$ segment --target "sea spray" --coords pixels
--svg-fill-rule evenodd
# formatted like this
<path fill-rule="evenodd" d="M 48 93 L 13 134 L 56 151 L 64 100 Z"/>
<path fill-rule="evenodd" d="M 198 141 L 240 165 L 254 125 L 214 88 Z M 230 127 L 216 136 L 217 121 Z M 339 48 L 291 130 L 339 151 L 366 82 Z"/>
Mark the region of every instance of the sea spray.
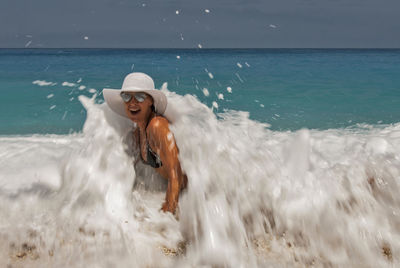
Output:
<path fill-rule="evenodd" d="M 73 211 L 83 208 L 100 205 L 100 210 L 106 209 L 105 213 L 116 220 L 121 222 L 126 221 L 132 209 L 128 201 L 130 198 L 135 176 L 132 160 L 126 152 L 126 143 L 123 142 L 127 130 L 120 132 L 122 136 L 111 125 L 106 119 L 103 110 L 96 108 L 89 109 L 92 101 L 82 96 L 79 99 L 86 109 L 88 114 L 86 123 L 83 128 L 83 133 L 87 142 L 85 144 L 82 149 L 74 152 L 65 158 L 61 168 L 62 180 L 63 183 L 58 195 L 67 198 L 61 203 L 71 205 Z M 62 208 L 67 210 L 67 205 Z M 69 209 L 67 214 L 72 213 Z M 116 125 L 116 121 L 111 121 Z M 125 123 L 129 126 L 128 122 Z"/>
<path fill-rule="evenodd" d="M 31 267 L 41 267 L 45 266 L 104 267 L 114 266 L 123 267 L 167 266 L 170 261 L 162 252 L 162 248 L 175 246 L 182 238 L 177 230 L 178 224 L 172 215 L 160 212 L 162 197 L 156 193 L 150 197 L 158 202 L 144 202 L 140 192 L 131 193 L 135 178 L 134 157 L 129 152 L 129 131 L 134 126 L 115 115 L 104 105 L 94 105 L 94 98 L 81 97 L 80 100 L 87 110 L 88 117 L 82 134 L 74 134 L 69 137 L 44 136 L 33 139 L 20 137 L 2 140 L 2 146 L 10 148 L 7 161 L 2 163 L 6 167 L 11 164 L 21 165 L 22 171 L 13 178 L 26 180 L 15 185 L 13 189 L 2 188 L 1 202 L 2 224 L 2 236 L 3 260 L 9 259 L 10 265 L 20 261 L 25 265 Z M 24 159 L 25 151 L 33 151 L 24 165 L 12 160 Z M 45 165 L 53 165 L 46 169 L 36 165 L 29 165 L 30 161 Z M 7 174 L 2 174 L 2 184 L 11 179 Z M 20 178 L 24 174 L 23 168 L 29 168 L 28 178 Z M 19 142 L 25 142 L 24 148 L 16 152 Z M 38 146 L 40 141 L 46 146 Z"/>
<path fill-rule="evenodd" d="M 276 251 L 286 256 L 275 261 L 281 265 L 289 263 L 329 265 L 362 265 L 383 266 L 397 261 L 394 253 L 399 251 L 397 222 L 400 204 L 396 194 L 399 182 L 399 159 L 395 153 L 399 148 L 399 139 L 390 137 L 399 132 L 399 125 L 369 131 L 348 129 L 322 131 L 302 130 L 295 132 L 271 132 L 262 124 L 249 120 L 247 114 L 230 111 L 219 115 L 220 121 L 203 105 L 190 96 L 186 96 L 179 106 L 192 108 L 172 127 L 180 152 L 180 160 L 189 180 L 188 193 L 182 198 L 180 220 L 181 230 L 190 243 L 187 249 L 187 259 L 193 265 L 262 266 L 271 261 L 268 257 L 274 256 Z M 264 259 L 256 255 L 262 243 L 267 244 Z M 382 199 L 377 199 L 375 191 L 384 191 Z"/>
<path fill-rule="evenodd" d="M 170 127 L 180 151 L 179 158 L 189 181 L 188 188 L 181 194 L 178 215 L 174 216 L 160 211 L 165 194 L 165 182 L 150 168 L 137 162 L 132 147 L 132 123 L 112 113 L 105 104 L 96 104 L 93 99 L 79 97 L 88 114 L 83 132 L 64 136 L 46 135 L 0 137 L 0 244 L 3 263 L 28 267 L 58 266 L 93 267 L 129 267 L 214 266 L 237 267 L 292 266 L 362 266 L 381 267 L 399 264 L 400 236 L 400 199 L 399 195 L 400 161 L 398 154 L 400 147 L 400 124 L 377 127 L 365 125 L 346 129 L 286 131 L 282 132 L 269 130 L 269 125 L 250 120 L 248 112 L 228 111 L 215 115 L 212 110 L 190 95 L 181 96 L 170 92 L 164 86 L 163 90 L 180 114 Z M 143 187 L 142 183 L 158 185 Z"/>

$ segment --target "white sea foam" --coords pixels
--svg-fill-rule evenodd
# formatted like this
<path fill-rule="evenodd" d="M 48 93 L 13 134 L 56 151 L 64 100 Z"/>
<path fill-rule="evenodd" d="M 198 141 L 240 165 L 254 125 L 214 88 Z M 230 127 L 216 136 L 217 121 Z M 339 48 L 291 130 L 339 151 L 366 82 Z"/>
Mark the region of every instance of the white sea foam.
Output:
<path fill-rule="evenodd" d="M 62 83 L 62 86 L 70 87 L 74 87 L 77 85 L 75 83 L 67 82 L 66 81 Z"/>
<path fill-rule="evenodd" d="M 68 113 L 68 111 L 65 111 L 61 119 L 61 120 L 65 120 L 66 117 Z"/>
<path fill-rule="evenodd" d="M 181 115 L 170 127 L 179 148 L 181 164 L 189 179 L 188 189 L 180 198 L 179 220 L 159 211 L 165 193 L 165 183 L 152 169 L 139 163 L 134 170 L 135 155 L 131 149 L 133 124 L 112 113 L 104 103 L 100 105 L 85 97 L 79 97 L 88 115 L 82 132 L 70 135 L 36 135 L 28 137 L 0 137 L 0 257 L 5 264 L 19 264 L 29 267 L 208 267 L 285 267 L 301 266 L 372 267 L 399 266 L 400 236 L 400 198 L 398 194 L 400 182 L 400 124 L 384 127 L 362 126 L 355 128 L 320 131 L 306 129 L 294 132 L 269 131 L 268 125 L 249 120 L 247 112 L 226 111 L 215 116 L 212 110 L 190 95 L 180 96 L 163 89 Z"/>
<path fill-rule="evenodd" d="M 57 84 L 57 83 L 45 81 L 46 80 L 36 80 L 31 83 L 34 84 L 41 86 L 53 86 Z"/>
<path fill-rule="evenodd" d="M 241 83 L 245 82 L 243 80 L 238 73 L 235 73 L 236 77 L 238 78 Z"/>
<path fill-rule="evenodd" d="M 219 107 L 217 102 L 213 101 L 212 103 L 212 107 L 218 109 L 218 107 Z"/>

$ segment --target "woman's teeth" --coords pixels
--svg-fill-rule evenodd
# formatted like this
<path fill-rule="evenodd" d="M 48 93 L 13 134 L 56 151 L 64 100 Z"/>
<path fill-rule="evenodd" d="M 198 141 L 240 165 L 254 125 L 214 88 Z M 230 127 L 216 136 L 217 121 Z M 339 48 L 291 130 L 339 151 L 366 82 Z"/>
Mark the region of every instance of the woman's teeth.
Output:
<path fill-rule="evenodd" d="M 137 114 L 140 110 L 140 108 L 131 108 L 129 109 L 131 113 L 132 114 Z"/>

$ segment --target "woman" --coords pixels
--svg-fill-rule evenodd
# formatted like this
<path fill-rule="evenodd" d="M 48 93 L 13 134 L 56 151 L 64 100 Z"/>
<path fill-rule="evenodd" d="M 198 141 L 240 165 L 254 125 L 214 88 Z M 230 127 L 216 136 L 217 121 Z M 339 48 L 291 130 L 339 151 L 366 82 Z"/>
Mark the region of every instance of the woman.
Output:
<path fill-rule="evenodd" d="M 141 158 L 145 164 L 152 166 L 162 177 L 168 180 L 168 186 L 165 201 L 161 208 L 164 212 L 168 211 L 174 213 L 177 207 L 180 191 L 186 187 L 187 183 L 187 177 L 182 171 L 178 157 L 178 150 L 173 135 L 169 130 L 169 122 L 167 119 L 170 110 L 168 106 L 166 96 L 160 91 L 155 89 L 154 82 L 151 77 L 143 73 L 131 73 L 125 77 L 121 90 L 115 89 L 103 89 L 103 96 L 109 107 L 115 112 L 122 116 L 126 117 L 135 122 L 137 127 L 134 132 L 134 138 L 139 149 Z"/>

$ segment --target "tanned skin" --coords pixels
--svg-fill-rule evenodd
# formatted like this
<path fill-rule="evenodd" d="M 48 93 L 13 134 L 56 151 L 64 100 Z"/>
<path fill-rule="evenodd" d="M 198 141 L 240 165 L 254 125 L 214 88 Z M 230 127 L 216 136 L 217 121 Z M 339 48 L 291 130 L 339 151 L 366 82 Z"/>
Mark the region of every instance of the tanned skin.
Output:
<path fill-rule="evenodd" d="M 134 97 L 127 103 L 125 103 L 125 109 L 126 113 L 131 120 L 137 124 L 137 127 L 134 133 L 134 138 L 139 146 L 142 159 L 147 162 L 147 143 L 160 158 L 163 165 L 155 170 L 164 178 L 168 180 L 168 186 L 165 201 L 162 206 L 162 210 L 165 212 L 175 213 L 178 203 L 180 192 L 187 186 L 187 177 L 182 171 L 178 157 L 179 152 L 173 135 L 169 128 L 169 123 L 167 119 L 155 113 L 152 108 L 153 100 L 151 96 L 147 94 L 145 95 L 147 96 L 143 102 L 138 102 Z M 130 93 L 132 96 L 136 93 Z"/>

